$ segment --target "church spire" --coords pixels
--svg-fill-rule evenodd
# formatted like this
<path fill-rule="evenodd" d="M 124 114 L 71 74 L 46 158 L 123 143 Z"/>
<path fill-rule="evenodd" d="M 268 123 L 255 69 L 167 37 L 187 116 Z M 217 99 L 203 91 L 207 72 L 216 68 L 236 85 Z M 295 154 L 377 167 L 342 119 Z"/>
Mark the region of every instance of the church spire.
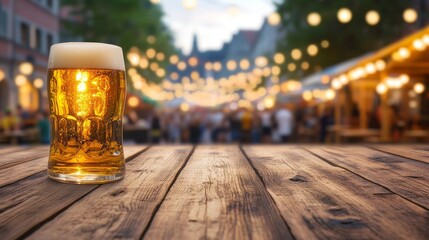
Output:
<path fill-rule="evenodd" d="M 192 50 L 190 55 L 193 56 L 194 56 L 198 55 L 199 51 L 198 45 L 197 36 L 195 33 L 193 37 Z"/>

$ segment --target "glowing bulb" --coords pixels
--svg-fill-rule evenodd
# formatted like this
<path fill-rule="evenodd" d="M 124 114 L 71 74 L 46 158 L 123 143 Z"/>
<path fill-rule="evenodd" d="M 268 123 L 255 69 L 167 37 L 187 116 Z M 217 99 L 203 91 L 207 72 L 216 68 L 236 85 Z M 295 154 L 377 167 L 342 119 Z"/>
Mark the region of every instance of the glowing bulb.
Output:
<path fill-rule="evenodd" d="M 273 26 L 275 26 L 279 24 L 280 24 L 281 20 L 281 17 L 279 13 L 275 12 L 271 14 L 270 15 L 268 18 L 268 23 Z"/>
<path fill-rule="evenodd" d="M 160 52 L 156 54 L 156 59 L 159 61 L 163 61 L 165 59 L 165 55 L 161 52 Z"/>
<path fill-rule="evenodd" d="M 289 65 L 288 63 L 288 70 L 292 72 L 296 70 L 296 65 L 294 63 L 290 63 Z"/>
<path fill-rule="evenodd" d="M 378 24 L 380 20 L 380 16 L 378 12 L 374 10 L 372 10 L 367 12 L 365 18 L 368 24 L 371 25 L 376 25 Z"/>
<path fill-rule="evenodd" d="M 179 57 L 177 55 L 174 55 L 170 56 L 169 60 L 171 64 L 177 64 L 179 61 Z"/>
<path fill-rule="evenodd" d="M 255 60 L 255 62 L 256 66 L 261 67 L 265 67 L 268 63 L 268 62 L 267 58 L 266 58 L 262 56 L 258 57 Z"/>
<path fill-rule="evenodd" d="M 337 16 L 338 20 L 342 23 L 347 23 L 351 21 L 352 17 L 352 11 L 351 13 L 350 9 L 346 8 L 342 8 L 338 10 Z"/>
<path fill-rule="evenodd" d="M 197 0 L 183 0 L 182 3 L 183 7 L 188 10 L 192 10 L 196 7 L 197 3 Z"/>
<path fill-rule="evenodd" d="M 151 0 L 149 1 L 153 4 L 159 4 L 160 2 L 160 0 Z"/>
<path fill-rule="evenodd" d="M 321 41 L 321 47 L 324 48 L 328 48 L 329 46 L 329 41 L 328 40 L 325 40 Z"/>
<path fill-rule="evenodd" d="M 34 67 L 33 66 L 30 62 L 22 62 L 19 66 L 19 70 L 22 74 L 26 75 L 30 75 L 33 71 Z"/>
<path fill-rule="evenodd" d="M 312 44 L 307 47 L 307 51 L 310 56 L 314 56 L 317 55 L 318 51 L 318 47 L 314 44 Z"/>
<path fill-rule="evenodd" d="M 128 100 L 128 105 L 133 108 L 138 106 L 139 104 L 139 99 L 135 96 L 131 96 Z"/>
<path fill-rule="evenodd" d="M 25 85 L 27 82 L 27 77 L 24 75 L 20 74 L 16 76 L 15 79 L 15 84 L 19 87 Z"/>
<path fill-rule="evenodd" d="M 0 70 L 0 81 L 2 81 L 5 77 L 5 73 L 1 68 Z"/>
<path fill-rule="evenodd" d="M 311 26 L 316 26 L 320 24 L 321 22 L 321 17 L 319 13 L 313 12 L 309 14 L 308 13 L 307 20 L 308 24 Z"/>
<path fill-rule="evenodd" d="M 185 112 L 189 111 L 190 107 L 188 103 L 182 103 L 180 106 L 181 111 Z"/>
<path fill-rule="evenodd" d="M 386 65 L 385 61 L 381 59 L 380 59 L 376 61 L 375 64 L 377 70 L 379 71 L 383 71 L 385 69 Z"/>
<path fill-rule="evenodd" d="M 376 92 L 380 95 L 381 95 L 387 92 L 387 86 L 383 83 L 379 83 L 376 87 Z"/>
<path fill-rule="evenodd" d="M 413 41 L 413 46 L 416 50 L 421 51 L 425 50 L 426 49 L 426 45 L 425 44 L 422 40 L 418 39 L 417 39 Z"/>
<path fill-rule="evenodd" d="M 301 67 L 303 70 L 307 70 L 309 67 L 309 63 L 307 62 L 302 62 Z"/>
<path fill-rule="evenodd" d="M 198 59 L 195 57 L 190 57 L 188 61 L 190 66 L 194 67 L 198 65 Z"/>
<path fill-rule="evenodd" d="M 330 89 L 329 89 L 325 91 L 325 99 L 328 100 L 333 100 L 335 98 L 336 94 L 334 90 Z"/>
<path fill-rule="evenodd" d="M 275 103 L 275 98 L 271 96 L 267 97 L 266 97 L 263 102 L 264 102 L 264 105 L 266 109 L 272 109 L 270 108 L 274 107 Z"/>
<path fill-rule="evenodd" d="M 244 70 L 245 70 L 249 69 L 250 65 L 250 64 L 249 60 L 245 59 L 242 59 L 240 62 L 240 68 Z"/>
<path fill-rule="evenodd" d="M 399 79 L 402 85 L 404 85 L 408 83 L 410 79 L 408 75 L 406 74 L 401 74 L 399 77 Z"/>
<path fill-rule="evenodd" d="M 365 65 L 365 70 L 367 74 L 372 74 L 376 72 L 376 68 L 375 64 L 371 63 L 369 63 Z"/>
<path fill-rule="evenodd" d="M 285 60 L 285 58 L 284 54 L 280 53 L 276 53 L 274 56 L 274 62 L 277 64 L 283 64 Z"/>
<path fill-rule="evenodd" d="M 416 93 L 419 94 L 423 93 L 425 89 L 425 86 L 421 83 L 416 83 L 413 88 Z"/>
<path fill-rule="evenodd" d="M 298 49 L 293 49 L 291 53 L 292 58 L 296 60 L 299 60 L 302 56 L 302 52 Z"/>
<path fill-rule="evenodd" d="M 340 89 L 342 86 L 341 81 L 340 83 L 339 79 L 335 78 L 336 79 L 333 79 L 331 83 L 331 87 L 336 90 Z"/>
<path fill-rule="evenodd" d="M 233 60 L 231 60 L 227 62 L 227 69 L 231 71 L 235 70 L 237 67 L 237 65 L 235 61 Z"/>
<path fill-rule="evenodd" d="M 39 89 L 43 87 L 44 83 L 42 79 L 40 78 L 36 78 L 34 81 L 34 86 Z"/>
<path fill-rule="evenodd" d="M 186 63 L 182 61 L 177 64 L 178 69 L 182 71 L 186 69 Z"/>
<path fill-rule="evenodd" d="M 153 58 L 156 56 L 156 51 L 152 48 L 150 48 L 146 50 L 146 54 L 148 58 L 152 59 Z"/>
<path fill-rule="evenodd" d="M 403 13 L 403 18 L 405 22 L 409 23 L 413 23 L 417 20 L 418 16 L 418 15 L 416 11 L 417 10 L 411 9 L 413 8 L 410 8 L 406 9 Z"/>
<path fill-rule="evenodd" d="M 312 91 L 304 91 L 304 93 L 302 95 L 303 99 L 308 102 L 309 101 L 311 101 L 313 97 L 312 93 L 310 92 Z"/>

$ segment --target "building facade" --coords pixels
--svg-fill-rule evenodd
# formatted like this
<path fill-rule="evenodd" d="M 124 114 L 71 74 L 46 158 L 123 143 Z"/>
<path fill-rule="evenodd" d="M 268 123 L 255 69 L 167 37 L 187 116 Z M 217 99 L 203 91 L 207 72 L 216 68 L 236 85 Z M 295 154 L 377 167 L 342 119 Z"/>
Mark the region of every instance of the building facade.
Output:
<path fill-rule="evenodd" d="M 33 111 L 47 107 L 46 86 L 47 66 L 50 46 L 59 41 L 59 31 L 60 27 L 59 14 L 59 0 L 0 0 L 0 106 L 1 110 L 12 109 L 17 105 L 21 105 L 24 109 Z M 25 66 L 21 63 L 26 63 Z"/>

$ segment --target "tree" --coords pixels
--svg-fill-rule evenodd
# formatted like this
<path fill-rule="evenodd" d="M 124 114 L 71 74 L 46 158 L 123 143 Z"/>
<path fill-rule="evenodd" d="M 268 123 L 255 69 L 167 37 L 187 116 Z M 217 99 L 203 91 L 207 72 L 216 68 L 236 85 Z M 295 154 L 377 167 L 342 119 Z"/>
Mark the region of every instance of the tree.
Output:
<path fill-rule="evenodd" d="M 148 48 L 152 48 L 158 51 L 162 51 L 166 57 L 176 52 L 173 46 L 171 33 L 163 23 L 161 19 L 163 14 L 160 7 L 149 2 L 149 0 L 62 0 L 62 6 L 71 9 L 70 14 L 62 23 L 67 34 L 72 36 L 81 37 L 85 41 L 91 41 L 109 43 L 121 46 L 126 54 L 132 47 L 136 47 L 143 52 Z M 144 71 L 143 75 L 152 80 L 159 80 L 155 75 L 149 71 Z M 167 61 L 163 60 L 158 63 L 165 68 Z"/>
<path fill-rule="evenodd" d="M 307 70 L 298 70 L 287 74 L 293 77 L 301 77 L 312 72 L 361 55 L 380 48 L 402 37 L 413 29 L 413 25 L 404 22 L 402 15 L 404 10 L 413 5 L 408 1 L 364 0 L 349 0 L 345 1 L 331 0 L 285 0 L 281 3 L 277 4 L 277 11 L 282 17 L 282 22 L 281 31 L 285 33 L 284 36 L 278 43 L 277 49 L 282 52 L 287 53 L 288 57 L 293 49 L 297 48 L 302 51 L 303 57 L 294 63 L 299 67 L 303 61 L 308 61 L 311 67 Z M 352 12 L 352 20 L 347 23 L 340 23 L 337 17 L 337 13 L 340 8 L 349 8 Z M 374 10 L 378 12 L 380 16 L 380 22 L 374 26 L 369 25 L 365 19 L 365 15 L 369 10 Z M 322 21 L 318 26 L 310 26 L 307 21 L 308 14 L 314 12 L 320 14 Z M 315 44 L 319 47 L 319 51 L 317 55 L 312 57 L 307 54 L 307 47 L 311 44 Z M 326 39 L 329 43 L 329 47 L 325 49 L 321 47 L 321 42 Z M 294 59 L 289 57 L 289 63 Z"/>

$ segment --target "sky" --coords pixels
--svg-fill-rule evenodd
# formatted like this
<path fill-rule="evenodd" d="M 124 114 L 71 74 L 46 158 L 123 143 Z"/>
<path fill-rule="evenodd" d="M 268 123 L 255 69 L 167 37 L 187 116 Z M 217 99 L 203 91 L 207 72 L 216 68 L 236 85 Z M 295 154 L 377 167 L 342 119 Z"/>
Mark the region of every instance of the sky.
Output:
<path fill-rule="evenodd" d="M 258 30 L 262 25 L 263 21 L 266 16 L 275 11 L 275 7 L 272 0 L 195 0 L 197 3 L 196 7 L 192 10 L 185 9 L 182 4 L 182 0 L 161 0 L 160 3 L 165 15 L 163 19 L 173 34 L 175 46 L 182 50 L 186 54 L 190 52 L 192 45 L 192 40 L 195 33 L 198 38 L 199 50 L 216 50 L 221 48 L 224 42 L 228 42 L 234 33 L 241 29 Z"/>

